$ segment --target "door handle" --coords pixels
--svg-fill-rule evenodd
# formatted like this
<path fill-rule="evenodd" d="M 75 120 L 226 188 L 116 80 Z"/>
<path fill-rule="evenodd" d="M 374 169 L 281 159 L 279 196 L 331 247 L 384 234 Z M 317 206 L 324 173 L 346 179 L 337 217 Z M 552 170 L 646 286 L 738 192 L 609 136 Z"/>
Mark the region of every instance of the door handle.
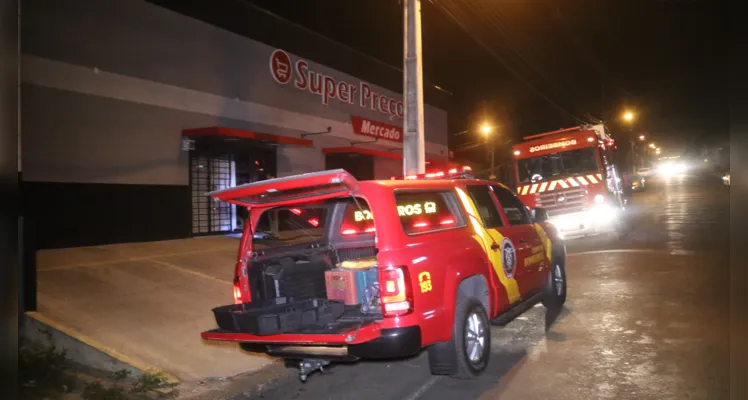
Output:
<path fill-rule="evenodd" d="M 493 242 L 491 246 L 491 249 L 494 251 L 498 250 L 500 247 L 500 245 L 495 242 Z"/>
<path fill-rule="evenodd" d="M 520 239 L 519 242 L 519 244 L 525 244 L 527 243 L 526 240 L 522 239 Z"/>

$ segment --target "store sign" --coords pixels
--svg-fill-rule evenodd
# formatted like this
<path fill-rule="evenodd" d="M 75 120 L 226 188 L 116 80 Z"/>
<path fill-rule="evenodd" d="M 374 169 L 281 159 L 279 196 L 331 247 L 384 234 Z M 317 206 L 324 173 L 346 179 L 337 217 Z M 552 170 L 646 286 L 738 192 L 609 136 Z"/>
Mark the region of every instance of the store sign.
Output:
<path fill-rule="evenodd" d="M 270 71 L 273 78 L 277 83 L 285 85 L 293 82 L 294 87 L 300 90 L 308 91 L 319 96 L 321 102 L 326 105 L 333 101 L 350 104 L 380 112 L 394 117 L 403 118 L 404 112 L 404 105 L 402 101 L 374 91 L 371 85 L 362 81 L 350 83 L 311 69 L 309 62 L 303 59 L 297 59 L 294 63 L 289 54 L 283 50 L 277 49 L 270 55 Z"/>
<path fill-rule="evenodd" d="M 576 138 L 571 140 L 567 140 L 540 145 L 531 147 L 529 151 L 531 153 L 539 151 L 548 150 L 558 148 L 566 147 L 576 145 L 577 143 Z"/>
<path fill-rule="evenodd" d="M 381 139 L 399 142 L 403 142 L 403 135 L 402 128 L 397 126 L 370 120 L 355 116 L 351 116 L 351 121 L 354 133 L 361 135 L 373 137 Z"/>

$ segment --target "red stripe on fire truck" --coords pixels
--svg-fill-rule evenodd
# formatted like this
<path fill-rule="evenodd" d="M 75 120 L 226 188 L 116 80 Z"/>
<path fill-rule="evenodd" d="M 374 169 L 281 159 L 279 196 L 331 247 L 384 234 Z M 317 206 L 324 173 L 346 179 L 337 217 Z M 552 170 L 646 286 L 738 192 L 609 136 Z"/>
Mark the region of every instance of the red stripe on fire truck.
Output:
<path fill-rule="evenodd" d="M 587 177 L 590 181 L 593 185 L 594 184 L 598 183 L 598 181 L 595 177 L 594 175 L 587 175 Z"/>
<path fill-rule="evenodd" d="M 532 194 L 536 193 L 536 190 L 538 186 L 537 182 L 536 184 L 533 184 L 530 190 L 530 194 Z"/>
<path fill-rule="evenodd" d="M 589 183 L 584 177 L 580 176 L 578 177 L 577 178 L 578 182 L 579 182 L 583 185 L 588 185 Z"/>
<path fill-rule="evenodd" d="M 567 181 L 574 187 L 578 187 L 579 185 L 574 178 L 568 178 Z"/>
<path fill-rule="evenodd" d="M 598 173 L 597 176 L 599 180 L 602 180 L 603 178 L 601 173 Z"/>
<path fill-rule="evenodd" d="M 540 187 L 539 192 L 543 192 L 545 191 L 547 186 L 548 186 L 548 182 L 543 182 Z"/>

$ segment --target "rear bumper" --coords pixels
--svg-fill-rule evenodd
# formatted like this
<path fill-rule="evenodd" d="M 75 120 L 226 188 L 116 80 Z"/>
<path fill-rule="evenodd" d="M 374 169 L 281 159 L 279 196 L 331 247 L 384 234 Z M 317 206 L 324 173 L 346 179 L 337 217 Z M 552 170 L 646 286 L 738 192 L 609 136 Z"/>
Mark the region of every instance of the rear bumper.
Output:
<path fill-rule="evenodd" d="M 379 324 L 375 323 L 343 333 L 329 334 L 306 334 L 298 333 L 261 336 L 225 331 L 218 329 L 202 332 L 201 337 L 207 340 L 223 341 L 258 344 L 266 345 L 268 354 L 281 357 L 294 358 L 313 357 L 326 358 L 381 359 L 407 357 L 420 351 L 422 340 L 420 327 L 416 326 L 387 329 L 380 329 Z"/>
<path fill-rule="evenodd" d="M 348 350 L 351 355 L 359 358 L 370 359 L 382 359 L 406 357 L 417 353 L 421 350 L 422 338 L 421 331 L 419 326 L 407 327 L 381 330 L 381 336 L 371 341 L 349 346 Z"/>

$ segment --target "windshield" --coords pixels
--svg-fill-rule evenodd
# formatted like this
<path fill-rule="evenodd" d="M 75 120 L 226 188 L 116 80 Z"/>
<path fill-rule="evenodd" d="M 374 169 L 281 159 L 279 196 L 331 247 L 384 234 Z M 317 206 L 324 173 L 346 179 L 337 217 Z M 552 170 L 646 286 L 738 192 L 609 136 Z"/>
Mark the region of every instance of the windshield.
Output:
<path fill-rule="evenodd" d="M 588 148 L 580 149 L 531 158 L 518 160 L 517 165 L 519 183 L 523 184 L 547 181 L 560 177 L 571 175 L 580 174 L 595 173 L 598 169 L 594 146 Z"/>
<path fill-rule="evenodd" d="M 324 204 L 315 206 L 274 208 L 263 212 L 254 230 L 253 243 L 260 247 L 277 247 L 315 242 L 323 238 L 328 208 Z"/>

